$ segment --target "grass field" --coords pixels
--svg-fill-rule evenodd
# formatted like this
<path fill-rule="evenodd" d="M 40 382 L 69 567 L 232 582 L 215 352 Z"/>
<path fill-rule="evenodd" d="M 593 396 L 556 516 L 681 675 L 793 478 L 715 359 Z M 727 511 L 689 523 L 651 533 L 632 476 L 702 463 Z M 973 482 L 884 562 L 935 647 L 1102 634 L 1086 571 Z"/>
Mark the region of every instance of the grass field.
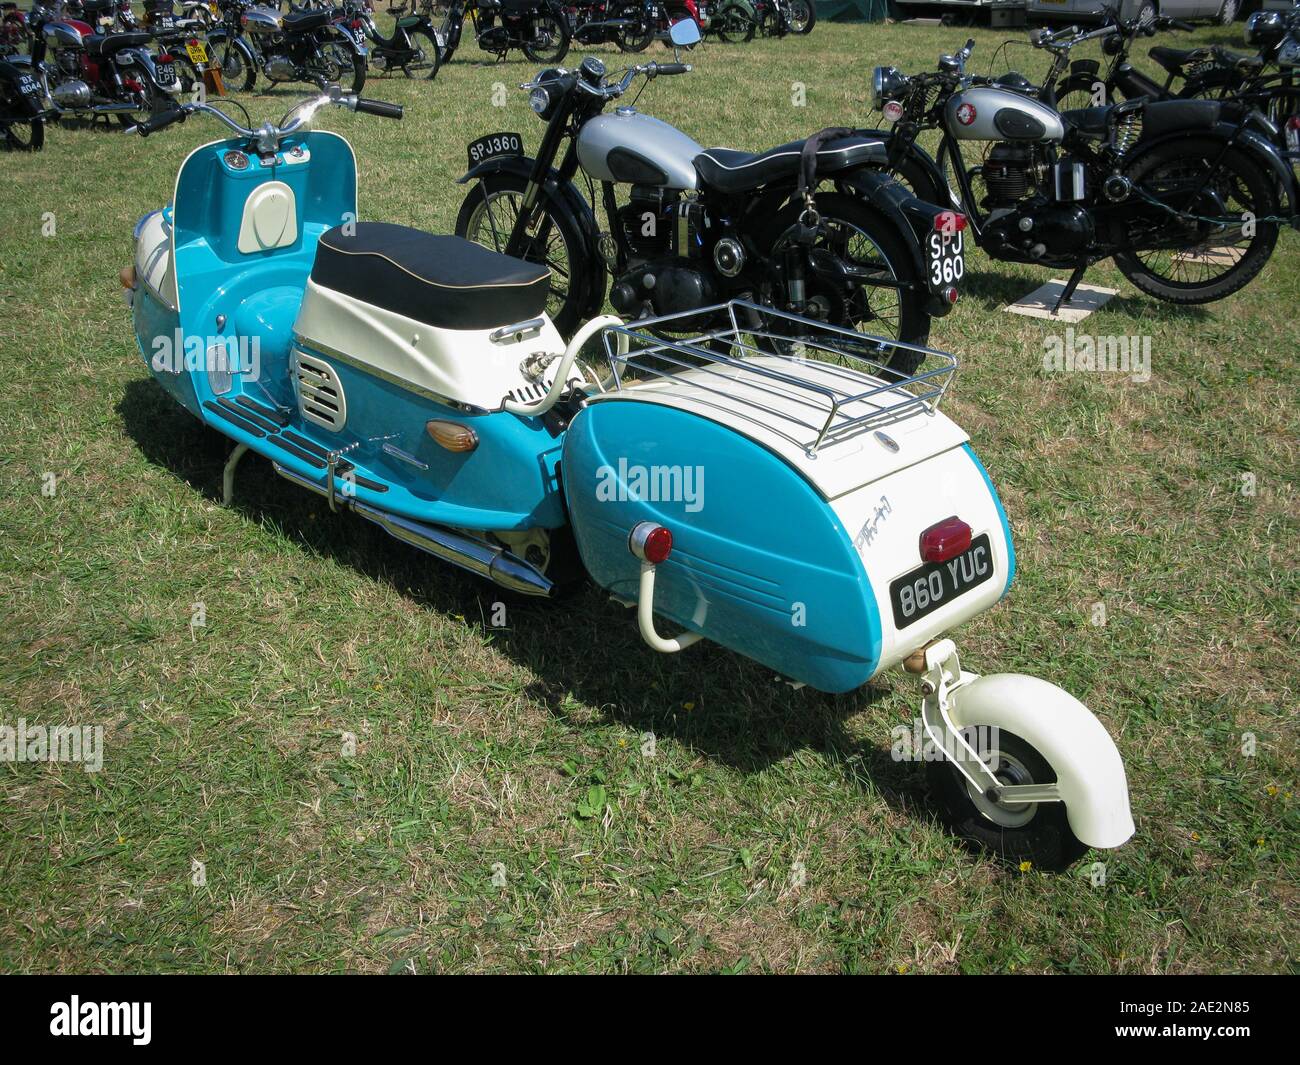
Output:
<path fill-rule="evenodd" d="M 791 690 L 753 663 L 710 646 L 663 658 L 643 647 L 629 614 L 591 589 L 560 605 L 510 604 L 505 628 L 490 625 L 496 592 L 285 485 L 261 460 L 244 463 L 233 508 L 219 506 L 224 441 L 169 403 L 139 359 L 117 282 L 137 217 L 170 199 L 176 169 L 189 149 L 221 134 L 195 120 L 146 141 L 100 130 L 52 128 L 43 154 L 0 156 L 6 194 L 0 198 L 0 724 L 102 724 L 104 770 L 0 762 L 0 969 L 26 971 L 457 971 L 1286 972 L 1297 968 L 1297 697 L 1296 234 L 1284 232 L 1270 266 L 1243 293 L 1206 308 L 1178 309 L 1141 296 L 1109 267 L 1088 277 L 1121 293 L 1082 327 L 1092 334 L 1151 337 L 1152 377 L 1043 371 L 1044 338 L 1064 330 L 999 309 L 1051 275 L 972 256 L 962 302 L 931 338 L 963 359 L 949 411 L 968 431 L 1002 493 L 1017 540 L 1020 573 L 1010 598 L 958 634 L 967 668 L 1040 674 L 1085 700 L 1116 738 L 1129 770 L 1137 838 L 1056 876 L 973 857 L 934 822 L 920 766 L 890 760 L 890 730 L 917 712 L 911 679 L 894 673 L 850 697 Z M 928 70 L 968 32 L 912 26 L 820 25 L 811 37 L 697 49 L 693 76 L 656 82 L 638 105 L 708 143 L 760 149 L 832 124 L 867 124 L 866 77 L 875 62 Z M 488 131 L 518 130 L 534 148 L 542 128 L 514 86 L 533 72 L 528 62 L 480 63 L 468 45 L 433 83 L 375 78 L 365 94 L 407 105 L 402 124 L 330 111 L 323 124 L 350 137 L 359 157 L 361 216 L 449 232 L 460 201 L 465 142 Z M 257 119 L 281 115 L 298 89 L 245 99 Z M 981 31 L 972 67 L 983 72 L 1006 33 Z M 1240 43 L 1240 27 L 1199 30 L 1194 40 Z M 1020 44 L 1005 63 L 1036 74 L 1039 57 Z"/>

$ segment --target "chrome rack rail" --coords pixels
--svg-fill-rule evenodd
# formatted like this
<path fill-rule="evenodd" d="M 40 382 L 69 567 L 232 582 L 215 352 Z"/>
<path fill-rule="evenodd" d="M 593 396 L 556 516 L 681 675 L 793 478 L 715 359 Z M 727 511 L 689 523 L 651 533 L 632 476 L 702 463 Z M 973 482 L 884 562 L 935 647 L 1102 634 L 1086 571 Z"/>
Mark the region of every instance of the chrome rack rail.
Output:
<path fill-rule="evenodd" d="M 914 413 L 936 411 L 955 375 L 959 360 L 948 353 L 859 332 L 741 300 L 684 313 L 637 320 L 602 332 L 613 388 L 620 391 L 661 381 L 682 389 L 682 395 L 702 393 L 723 398 L 729 411 L 750 408 L 748 416 L 771 428 L 776 424 L 806 429 L 810 439 L 795 441 L 813 457 L 822 446 L 851 432 L 891 422 Z M 923 354 L 917 373 L 902 376 L 885 365 L 900 350 Z M 698 322 L 723 323 L 700 331 Z"/>

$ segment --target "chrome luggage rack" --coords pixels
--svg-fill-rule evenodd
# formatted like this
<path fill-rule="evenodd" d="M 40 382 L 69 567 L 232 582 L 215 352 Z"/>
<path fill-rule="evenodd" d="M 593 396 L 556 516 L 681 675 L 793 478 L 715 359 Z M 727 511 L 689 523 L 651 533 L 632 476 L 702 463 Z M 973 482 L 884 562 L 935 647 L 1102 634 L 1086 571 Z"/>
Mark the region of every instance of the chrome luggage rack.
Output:
<path fill-rule="evenodd" d="M 934 413 L 953 379 L 959 362 L 952 354 L 854 331 L 739 299 L 699 310 L 636 321 L 601 331 L 611 376 L 604 384 L 613 392 L 672 383 L 675 392 L 696 406 L 716 406 L 785 435 L 814 458 L 819 448 L 860 430 L 877 427 L 920 412 Z M 885 364 L 898 349 L 922 353 L 919 371 L 907 377 L 887 369 Z M 698 322 L 716 322 L 725 318 L 725 323 L 699 332 Z"/>

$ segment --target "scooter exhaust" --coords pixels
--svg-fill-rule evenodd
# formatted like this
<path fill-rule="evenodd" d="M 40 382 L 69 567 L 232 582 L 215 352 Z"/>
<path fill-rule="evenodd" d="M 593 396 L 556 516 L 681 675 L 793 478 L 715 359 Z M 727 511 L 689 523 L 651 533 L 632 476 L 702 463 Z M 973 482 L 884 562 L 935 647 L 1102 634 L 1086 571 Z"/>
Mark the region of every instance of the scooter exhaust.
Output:
<path fill-rule="evenodd" d="M 544 597 L 555 596 L 555 584 L 529 563 L 510 552 L 441 526 L 430 525 L 388 513 L 352 498 L 335 495 L 336 501 L 344 503 L 357 514 L 378 525 L 395 538 L 516 593 Z M 324 488 L 277 464 L 272 463 L 275 472 L 289 481 L 323 496 L 327 494 Z"/>

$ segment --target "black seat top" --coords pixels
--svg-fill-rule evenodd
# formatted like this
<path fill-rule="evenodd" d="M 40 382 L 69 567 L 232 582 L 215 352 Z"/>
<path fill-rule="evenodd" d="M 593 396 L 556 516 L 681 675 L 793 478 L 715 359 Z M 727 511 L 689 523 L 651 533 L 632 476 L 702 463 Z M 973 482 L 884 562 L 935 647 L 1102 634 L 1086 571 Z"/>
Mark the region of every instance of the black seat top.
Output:
<path fill-rule="evenodd" d="M 1157 46 L 1149 49 L 1148 54 L 1156 63 L 1171 73 L 1178 73 L 1188 64 L 1197 61 L 1203 61 L 1211 58 L 1208 50 L 1203 48 L 1189 49 L 1180 49 L 1163 46 Z"/>
<path fill-rule="evenodd" d="M 693 159 L 696 171 L 706 186 L 728 194 L 747 192 L 776 180 L 798 175 L 803 141 L 794 141 L 757 154 L 717 147 L 708 149 Z M 871 162 L 882 162 L 886 159 L 884 145 L 880 139 L 868 137 L 849 137 L 827 142 L 817 153 L 818 173 L 833 173 Z"/>
<path fill-rule="evenodd" d="M 1112 108 L 1103 106 L 1067 110 L 1060 113 L 1064 124 L 1078 133 L 1088 137 L 1105 137 L 1107 130 L 1107 118 Z"/>
<path fill-rule="evenodd" d="M 145 47 L 153 43 L 153 36 L 150 32 L 134 31 L 104 35 L 94 34 L 82 38 L 88 55 L 105 57 L 110 56 L 123 49 L 131 47 Z"/>
<path fill-rule="evenodd" d="M 328 230 L 319 240 L 311 276 L 315 283 L 372 305 L 433 326 L 452 329 L 487 329 L 531 319 L 544 313 L 551 275 L 547 267 L 506 256 L 457 237 L 436 235 L 392 223 L 360 222 Z"/>
<path fill-rule="evenodd" d="M 307 11 L 298 13 L 287 13 L 281 19 L 286 32 L 305 32 L 326 26 L 331 20 L 332 11 Z"/>
<path fill-rule="evenodd" d="M 1170 100 L 1148 102 L 1142 108 L 1142 139 L 1150 139 L 1173 131 L 1211 128 L 1219 121 L 1222 111 L 1222 103 L 1210 100 Z M 1114 107 L 1091 107 L 1060 112 L 1065 125 L 1078 133 L 1091 138 L 1105 138 L 1108 128 L 1108 118 Z"/>
<path fill-rule="evenodd" d="M 1161 100 L 1149 103 L 1143 109 L 1143 139 L 1153 138 L 1173 131 L 1212 128 L 1219 121 L 1222 109 L 1218 100 Z"/>

